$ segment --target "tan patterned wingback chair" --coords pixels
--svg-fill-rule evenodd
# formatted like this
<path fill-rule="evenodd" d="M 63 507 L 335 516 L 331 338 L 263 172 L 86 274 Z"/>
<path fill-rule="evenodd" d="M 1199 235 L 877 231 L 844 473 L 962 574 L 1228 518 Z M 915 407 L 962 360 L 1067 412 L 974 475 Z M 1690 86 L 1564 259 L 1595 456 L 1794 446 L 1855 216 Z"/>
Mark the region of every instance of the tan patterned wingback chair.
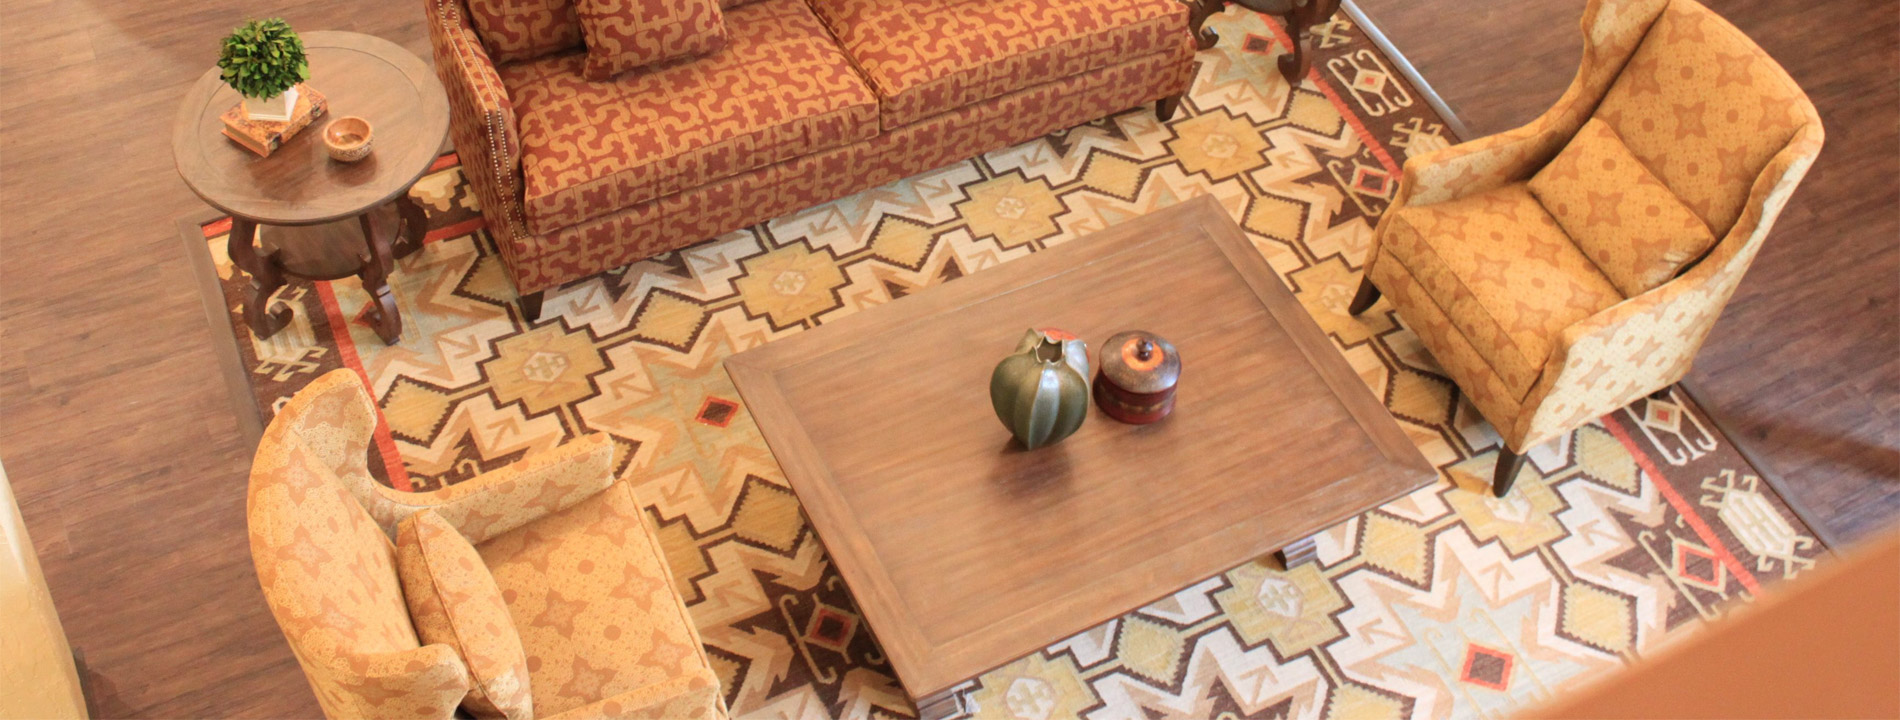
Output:
<path fill-rule="evenodd" d="M 524 649 L 535 717 L 724 718 L 719 687 L 654 536 L 628 486 L 613 477 L 613 444 L 602 435 L 586 437 L 442 490 L 414 493 L 397 492 L 376 482 L 366 466 L 377 418 L 376 407 L 355 373 L 339 369 L 316 380 L 285 404 L 263 435 L 251 474 L 247 508 L 253 558 L 265 597 L 327 716 L 334 718 L 449 718 L 472 686 L 468 666 L 452 644 L 422 645 L 405 598 L 393 536 L 403 518 L 428 509 L 472 542 L 502 595 Z"/>
<path fill-rule="evenodd" d="M 1579 74 L 1555 106 L 1526 126 L 1412 158 L 1406 163 L 1397 200 L 1381 220 L 1352 313 L 1362 313 L 1383 295 L 1503 439 L 1492 489 L 1503 496 L 1522 465 L 1522 452 L 1680 380 L 1755 255 L 1774 220 L 1822 148 L 1823 128 L 1808 98 L 1778 64 L 1736 28 L 1693 0 L 1590 0 L 1581 22 L 1585 46 Z M 1643 292 L 1624 294 L 1598 270 L 1604 258 L 1580 253 L 1526 186 L 1594 118 L 1609 126 L 1639 163 L 1703 223 L 1715 241 L 1713 247 L 1673 278 Z M 1605 217 L 1590 221 L 1641 228 L 1642 217 Z"/>

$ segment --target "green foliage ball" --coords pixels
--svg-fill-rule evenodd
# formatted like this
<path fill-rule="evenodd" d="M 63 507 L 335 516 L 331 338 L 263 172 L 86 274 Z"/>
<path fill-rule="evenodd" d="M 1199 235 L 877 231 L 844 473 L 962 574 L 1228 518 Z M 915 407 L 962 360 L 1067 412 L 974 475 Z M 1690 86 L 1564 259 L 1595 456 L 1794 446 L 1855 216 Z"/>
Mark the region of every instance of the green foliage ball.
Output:
<path fill-rule="evenodd" d="M 245 97 L 259 99 L 272 98 L 308 79 L 309 72 L 305 49 L 301 39 L 282 18 L 272 18 L 264 20 L 253 20 L 237 28 L 223 40 L 221 55 L 218 63 L 223 80 Z"/>

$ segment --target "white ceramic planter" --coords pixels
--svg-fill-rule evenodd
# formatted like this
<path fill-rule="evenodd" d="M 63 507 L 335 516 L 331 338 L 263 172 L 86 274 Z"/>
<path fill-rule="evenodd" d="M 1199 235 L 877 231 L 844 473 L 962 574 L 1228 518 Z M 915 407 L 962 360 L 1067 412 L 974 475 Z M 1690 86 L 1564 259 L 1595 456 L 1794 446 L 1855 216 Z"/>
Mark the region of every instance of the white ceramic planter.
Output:
<path fill-rule="evenodd" d="M 248 117 L 253 120 L 283 122 L 291 119 L 296 105 L 298 90 L 294 86 L 277 96 L 261 100 L 252 98 L 244 98 L 243 103 Z"/>

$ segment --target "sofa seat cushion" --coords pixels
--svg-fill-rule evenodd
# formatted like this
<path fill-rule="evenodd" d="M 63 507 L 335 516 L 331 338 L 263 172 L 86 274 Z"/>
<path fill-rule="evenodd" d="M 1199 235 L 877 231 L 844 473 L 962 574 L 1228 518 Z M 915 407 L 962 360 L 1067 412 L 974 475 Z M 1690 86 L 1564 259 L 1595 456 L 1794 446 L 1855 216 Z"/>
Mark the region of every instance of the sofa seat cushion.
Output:
<path fill-rule="evenodd" d="M 1106 67 L 1154 53 L 1180 50 L 1191 40 L 1187 25 L 1187 6 L 1174 0 L 811 0 L 813 6 L 827 22 L 882 98 L 882 125 L 886 130 L 1025 88 Z"/>
<path fill-rule="evenodd" d="M 707 662 L 683 602 L 676 592 L 658 540 L 646 527 L 642 509 L 626 482 L 618 482 L 589 499 L 482 543 L 477 548 L 498 586 L 519 633 L 532 686 L 534 716 L 546 717 L 678 678 L 706 674 Z"/>
<path fill-rule="evenodd" d="M 1503 382 L 1515 400 L 1522 400 L 1537 380 L 1563 329 L 1623 300 L 1622 294 L 1568 238 L 1521 182 L 1452 201 L 1402 209 L 1385 219 L 1380 246 L 1401 264 Z"/>
<path fill-rule="evenodd" d="M 500 67 L 499 73 L 516 108 L 521 149 L 525 208 L 530 232 L 545 234 L 640 203 L 783 160 L 861 141 L 878 134 L 877 99 L 803 0 L 762 0 L 727 11 L 728 46 L 710 55 L 642 67 L 599 83 L 583 79 L 584 51 Z"/>

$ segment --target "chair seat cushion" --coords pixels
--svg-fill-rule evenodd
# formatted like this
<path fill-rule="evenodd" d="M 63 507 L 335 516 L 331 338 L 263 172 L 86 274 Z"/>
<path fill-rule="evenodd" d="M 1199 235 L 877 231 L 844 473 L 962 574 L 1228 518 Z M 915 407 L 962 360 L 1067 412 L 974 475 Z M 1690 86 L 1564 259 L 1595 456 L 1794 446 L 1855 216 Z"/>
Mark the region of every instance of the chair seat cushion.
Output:
<path fill-rule="evenodd" d="M 1178 50 L 1190 41 L 1186 5 L 1174 0 L 813 0 L 813 4 L 882 97 L 883 128 L 889 129 L 1021 89 L 1102 68 L 1148 54 Z"/>
<path fill-rule="evenodd" d="M 645 524 L 642 511 L 626 482 L 618 482 L 589 499 L 492 539 L 478 547 L 513 617 L 523 645 L 534 691 L 534 714 L 545 718 L 664 681 L 707 672 L 703 652 L 657 541 Z"/>
<path fill-rule="evenodd" d="M 1706 253 L 1716 242 L 1705 223 L 1634 157 L 1607 123 L 1591 118 L 1558 155 L 1532 178 L 1527 186 L 1572 241 L 1626 297 L 1642 294 L 1672 279 L 1680 270 Z"/>
<path fill-rule="evenodd" d="M 527 720 L 533 717 L 531 679 L 521 641 L 499 588 L 474 547 L 455 528 L 433 511 L 425 510 L 405 518 L 399 525 L 397 540 L 398 571 L 416 631 L 423 643 L 449 645 L 464 659 L 470 678 L 470 691 L 461 704 L 476 717 Z"/>
<path fill-rule="evenodd" d="M 637 204 L 780 161 L 869 139 L 878 133 L 876 97 L 802 0 L 763 0 L 726 11 L 729 45 L 710 55 L 642 67 L 599 83 L 583 78 L 584 51 L 500 67 L 499 74 L 510 95 L 518 118 L 526 214 L 530 231 L 541 235 Z"/>
<path fill-rule="evenodd" d="M 1622 295 L 1567 237 L 1521 182 L 1449 202 L 1404 208 L 1388 218 L 1380 247 L 1403 265 L 1519 401 L 1535 383 L 1563 328 L 1624 300 Z"/>

